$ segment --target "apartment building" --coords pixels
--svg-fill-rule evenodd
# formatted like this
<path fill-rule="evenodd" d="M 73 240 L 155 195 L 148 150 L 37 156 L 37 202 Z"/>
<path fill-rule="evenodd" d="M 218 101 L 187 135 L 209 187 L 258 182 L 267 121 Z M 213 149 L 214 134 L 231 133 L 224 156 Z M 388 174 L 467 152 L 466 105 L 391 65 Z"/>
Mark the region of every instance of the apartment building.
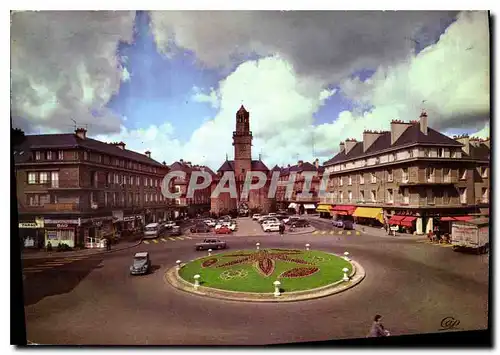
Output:
<path fill-rule="evenodd" d="M 174 217 L 189 215 L 190 216 L 195 216 L 198 214 L 202 214 L 210 211 L 211 203 L 211 185 L 204 189 L 194 191 L 193 196 L 189 198 L 187 196 L 189 183 L 193 172 L 196 171 L 201 171 L 209 173 L 213 180 L 216 175 L 209 167 L 201 165 L 194 165 L 190 162 L 186 162 L 181 158 L 179 162 L 175 162 L 169 167 L 171 171 L 181 171 L 185 173 L 185 178 L 177 178 L 173 179 L 173 193 L 180 193 L 180 196 L 173 200 L 174 202 Z M 202 178 L 199 178 L 198 183 L 202 183 Z"/>
<path fill-rule="evenodd" d="M 21 143 L 13 148 L 16 174 L 16 183 L 20 228 L 24 237 L 29 236 L 39 246 L 46 245 L 50 240 L 52 247 L 62 242 L 72 246 L 94 247 L 99 245 L 102 239 L 114 234 L 117 230 L 133 228 L 148 223 L 167 219 L 171 211 L 171 202 L 162 195 L 161 190 L 162 179 L 168 171 L 168 167 L 152 159 L 149 151 L 142 154 L 126 149 L 125 143 L 106 143 L 87 137 L 85 129 L 79 128 L 72 134 L 27 135 Z"/>
<path fill-rule="evenodd" d="M 434 225 L 446 221 L 469 218 L 473 214 L 488 214 L 490 189 L 489 176 L 489 140 L 470 139 L 466 136 L 451 138 L 429 127 L 427 114 L 423 112 L 418 121 L 405 122 L 397 120 L 391 121 L 391 131 L 365 131 L 361 142 L 351 139 L 340 143 L 339 153 L 324 163 L 325 173 L 329 175 L 326 195 L 321 197 L 321 203 L 329 206 L 332 215 L 349 215 L 361 220 L 402 226 L 420 234 L 433 230 Z"/>
<path fill-rule="evenodd" d="M 305 162 L 301 160 L 295 165 L 282 168 L 275 166 L 272 171 L 280 171 L 280 179 L 281 184 L 277 187 L 276 196 L 276 204 L 278 209 L 288 209 L 300 214 L 314 213 L 319 202 L 319 189 L 324 167 L 320 166 L 318 158 L 313 163 Z M 286 196 L 286 183 L 295 172 L 296 176 L 291 197 Z M 309 197 L 301 196 L 302 191 L 311 193 Z M 310 185 L 306 187 L 306 183 L 308 175 L 313 176 L 310 178 Z"/>

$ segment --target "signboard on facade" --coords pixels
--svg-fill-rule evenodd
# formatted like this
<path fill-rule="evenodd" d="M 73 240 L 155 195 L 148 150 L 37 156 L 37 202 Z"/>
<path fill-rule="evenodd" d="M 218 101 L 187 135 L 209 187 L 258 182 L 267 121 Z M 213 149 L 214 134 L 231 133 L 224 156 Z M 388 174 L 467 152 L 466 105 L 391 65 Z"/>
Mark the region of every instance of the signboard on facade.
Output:
<path fill-rule="evenodd" d="M 123 210 L 115 210 L 117 211 L 112 211 L 112 214 L 113 218 L 117 219 L 119 221 L 123 221 L 124 217 L 123 214 Z"/>
<path fill-rule="evenodd" d="M 134 216 L 127 216 L 123 218 L 123 221 L 127 221 L 126 222 L 130 221 L 134 221 L 136 219 L 142 219 L 142 216 L 138 215 Z"/>
<path fill-rule="evenodd" d="M 45 224 L 53 225 L 64 224 L 71 224 L 80 226 L 81 222 L 80 218 L 79 218 L 75 220 L 55 220 L 45 219 Z"/>
<path fill-rule="evenodd" d="M 34 222 L 20 222 L 19 224 L 19 228 L 22 229 L 35 229 L 40 227 Z"/>
<path fill-rule="evenodd" d="M 68 228 L 68 224 L 57 224 L 57 228 Z"/>

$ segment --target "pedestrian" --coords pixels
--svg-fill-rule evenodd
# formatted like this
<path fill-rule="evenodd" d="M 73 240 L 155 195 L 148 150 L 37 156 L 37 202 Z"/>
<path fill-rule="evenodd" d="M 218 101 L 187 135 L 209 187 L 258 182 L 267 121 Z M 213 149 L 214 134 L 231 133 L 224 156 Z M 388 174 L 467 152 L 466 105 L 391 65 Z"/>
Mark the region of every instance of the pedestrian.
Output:
<path fill-rule="evenodd" d="M 383 337 L 388 336 L 390 335 L 389 331 L 386 330 L 381 322 L 382 316 L 377 314 L 374 318 L 374 321 L 369 332 L 368 337 Z"/>

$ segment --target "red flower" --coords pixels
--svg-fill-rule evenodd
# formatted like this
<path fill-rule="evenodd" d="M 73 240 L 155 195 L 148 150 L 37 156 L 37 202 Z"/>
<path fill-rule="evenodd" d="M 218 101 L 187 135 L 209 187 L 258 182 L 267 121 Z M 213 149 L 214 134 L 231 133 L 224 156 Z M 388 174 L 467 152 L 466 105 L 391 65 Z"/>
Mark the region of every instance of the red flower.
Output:
<path fill-rule="evenodd" d="M 211 258 L 206 260 L 201 264 L 202 268 L 206 268 L 211 266 L 215 264 L 216 262 L 217 264 L 218 259 L 216 258 Z"/>
<path fill-rule="evenodd" d="M 315 267 L 311 267 L 309 268 L 294 268 L 286 271 L 279 275 L 279 278 L 289 278 L 304 277 L 309 276 L 319 271 L 319 268 Z"/>
<path fill-rule="evenodd" d="M 257 269 L 263 273 L 266 277 L 272 274 L 274 270 L 274 261 L 271 259 L 268 258 L 264 259 L 258 260 L 257 265 Z"/>

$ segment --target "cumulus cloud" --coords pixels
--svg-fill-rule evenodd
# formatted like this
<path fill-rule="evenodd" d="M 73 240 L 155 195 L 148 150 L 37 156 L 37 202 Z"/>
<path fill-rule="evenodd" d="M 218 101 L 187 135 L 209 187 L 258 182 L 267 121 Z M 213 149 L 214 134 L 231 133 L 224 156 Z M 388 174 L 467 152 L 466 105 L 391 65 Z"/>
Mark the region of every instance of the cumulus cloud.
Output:
<path fill-rule="evenodd" d="M 132 40 L 134 16 L 134 12 L 119 12 L 95 11 L 91 12 L 51 11 L 42 12 L 15 12 L 11 18 L 11 80 L 13 125 L 32 133 L 39 125 L 47 129 L 66 131 L 72 124 L 70 119 L 74 119 L 81 125 L 88 125 L 89 132 L 114 132 L 120 129 L 121 119 L 104 107 L 118 90 L 122 79 L 122 70 L 116 52 L 119 41 L 128 42 Z"/>
<path fill-rule="evenodd" d="M 375 12 L 363 11 L 286 11 L 156 11 L 151 14 L 152 33 L 155 37 L 157 45 L 163 52 L 169 53 L 176 48 L 172 44 L 172 39 L 177 46 L 193 51 L 202 63 L 215 68 L 234 67 L 235 60 L 250 54 L 265 56 L 278 54 L 292 65 L 298 75 L 313 78 L 324 83 L 335 82 L 349 75 L 360 68 L 376 68 L 382 63 L 388 64 L 406 58 L 413 48 L 415 43 L 407 38 L 415 39 L 423 43 L 431 40 L 441 29 L 436 24 L 451 22 L 457 12 L 432 11 L 428 12 L 418 11 L 379 11 Z"/>
<path fill-rule="evenodd" d="M 218 109 L 219 107 L 219 98 L 217 92 L 212 88 L 211 88 L 209 93 L 208 94 L 204 93 L 201 89 L 197 87 L 193 87 L 193 94 L 191 98 L 192 101 L 197 102 L 208 103 L 213 108 Z"/>

